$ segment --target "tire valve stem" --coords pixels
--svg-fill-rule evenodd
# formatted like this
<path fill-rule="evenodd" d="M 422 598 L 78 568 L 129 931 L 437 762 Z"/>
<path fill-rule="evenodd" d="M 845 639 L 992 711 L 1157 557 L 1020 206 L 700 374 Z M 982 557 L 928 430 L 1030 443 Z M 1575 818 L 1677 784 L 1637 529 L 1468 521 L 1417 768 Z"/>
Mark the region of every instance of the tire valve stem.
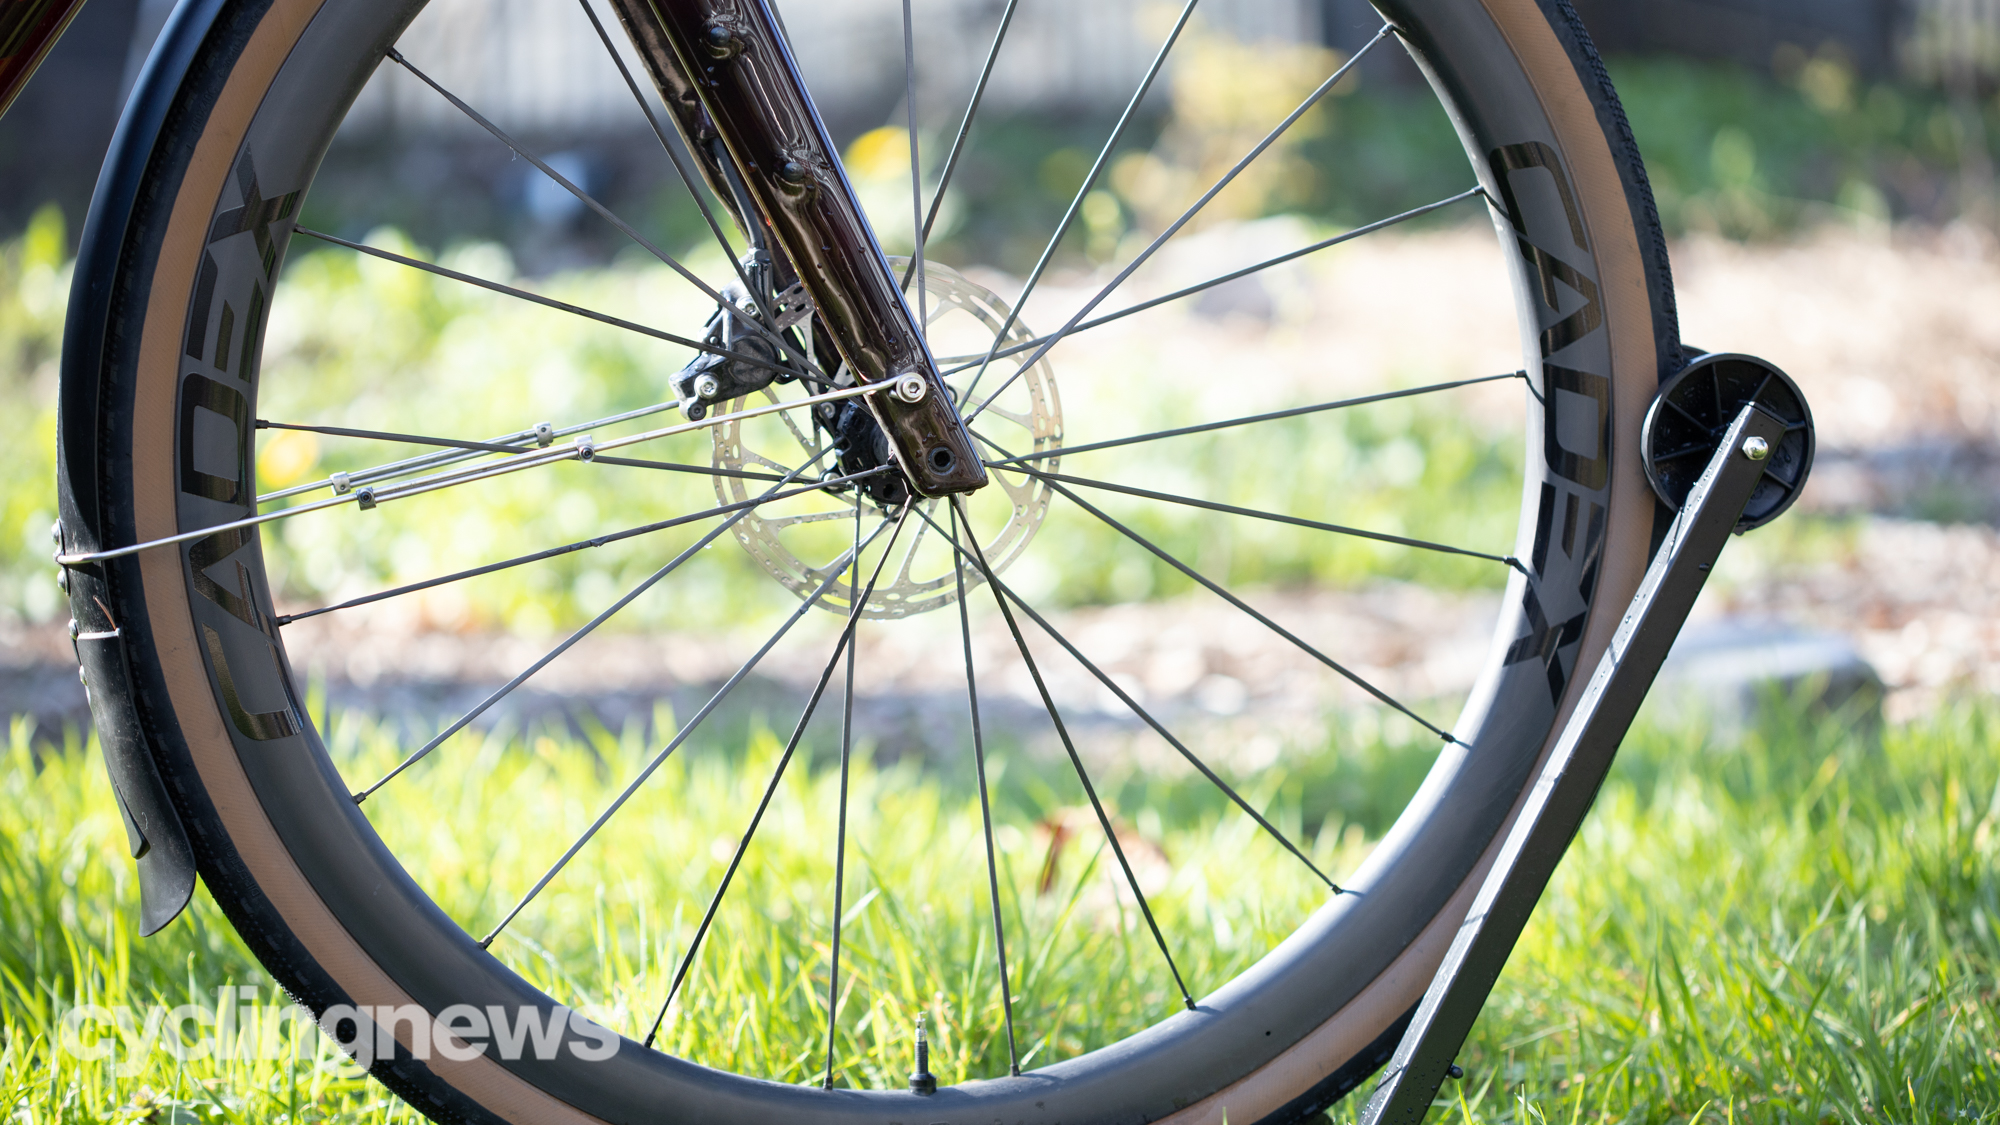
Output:
<path fill-rule="evenodd" d="M 909 1087 L 912 1092 L 921 1095 L 930 1095 L 936 1092 L 937 1080 L 928 1070 L 929 1049 L 925 1027 L 926 1016 L 921 1013 L 916 1016 L 915 1045 L 915 1068 L 909 1079 Z"/>

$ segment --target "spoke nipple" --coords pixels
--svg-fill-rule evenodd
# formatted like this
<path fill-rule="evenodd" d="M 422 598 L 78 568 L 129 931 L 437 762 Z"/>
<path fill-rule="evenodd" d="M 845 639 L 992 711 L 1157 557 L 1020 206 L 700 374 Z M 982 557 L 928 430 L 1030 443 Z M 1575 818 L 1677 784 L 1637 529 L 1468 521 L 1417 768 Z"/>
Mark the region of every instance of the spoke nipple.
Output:
<path fill-rule="evenodd" d="M 1461 1080 L 1464 1076 L 1464 1070 L 1458 1065 L 1454 1063 L 1447 1067 L 1446 1077 L 1453 1080 Z"/>
<path fill-rule="evenodd" d="M 356 492 L 359 507 L 363 510 L 370 510 L 376 507 L 377 501 L 373 488 L 364 487 Z"/>
<path fill-rule="evenodd" d="M 1754 462 L 1761 462 L 1768 458 L 1770 451 L 1769 443 L 1764 438 L 1756 436 L 1750 436 L 1743 442 L 1742 451 L 1745 457 Z"/>
<path fill-rule="evenodd" d="M 915 1052 L 916 1062 L 915 1069 L 909 1079 L 909 1087 L 912 1092 L 921 1095 L 930 1095 L 936 1093 L 937 1085 L 935 1077 L 928 1071 L 928 1043 L 925 1027 L 926 1015 L 919 1013 L 916 1019 L 915 1040 Z"/>
<path fill-rule="evenodd" d="M 344 495 L 352 490 L 351 478 L 347 472 L 334 472 L 330 478 L 335 494 Z"/>

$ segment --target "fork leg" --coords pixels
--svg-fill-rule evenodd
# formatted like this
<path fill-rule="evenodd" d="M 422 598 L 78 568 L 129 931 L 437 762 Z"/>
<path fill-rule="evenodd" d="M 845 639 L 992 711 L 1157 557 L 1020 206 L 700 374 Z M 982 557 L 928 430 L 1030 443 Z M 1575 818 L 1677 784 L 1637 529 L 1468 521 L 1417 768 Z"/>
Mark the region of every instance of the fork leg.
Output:
<path fill-rule="evenodd" d="M 867 398 L 915 491 L 929 497 L 973 491 L 988 478 L 889 265 L 857 200 L 829 136 L 806 90 L 782 30 L 767 0 L 612 0 L 679 128 L 719 196 L 733 198 L 713 142 L 717 142 L 745 187 L 753 214 L 737 214 L 738 222 L 757 223 L 802 281 L 831 340 L 858 380 L 866 384 L 917 373 L 928 389 L 915 403 L 886 393 Z"/>

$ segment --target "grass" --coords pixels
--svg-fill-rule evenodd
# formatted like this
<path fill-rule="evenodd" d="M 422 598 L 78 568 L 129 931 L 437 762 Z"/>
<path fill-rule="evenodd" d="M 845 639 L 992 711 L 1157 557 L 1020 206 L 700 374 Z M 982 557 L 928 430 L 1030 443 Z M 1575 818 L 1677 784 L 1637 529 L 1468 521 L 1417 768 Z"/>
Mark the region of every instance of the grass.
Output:
<path fill-rule="evenodd" d="M 1731 743 L 1676 724 L 1637 730 L 1460 1058 L 1468 1077 L 1447 1087 L 1448 1121 L 2000 1121 L 2000 935 L 2000 707 L 1979 701 L 1884 731 L 1786 708 Z M 146 1055 L 136 1073 L 52 1054 L 62 1012 L 76 1004 L 206 1003 L 222 983 L 269 985 L 204 895 L 163 935 L 139 940 L 130 929 L 137 892 L 97 756 L 78 743 L 37 756 L 18 721 L 0 775 L 8 807 L 37 810 L 0 834 L 0 1094 L 14 1122 L 412 1120 L 377 1088 L 319 1060 L 244 1062 Z M 858 776 L 840 1072 L 855 1086 L 898 1085 L 907 1066 L 907 1029 L 919 1009 L 931 1018 L 934 1069 L 945 1082 L 992 1070 L 1005 1053 L 996 1040 L 990 951 L 979 936 L 980 881 L 924 873 L 976 863 L 977 807 L 949 780 L 901 767 Z M 651 1017 L 666 956 L 677 951 L 776 749 L 763 735 L 738 752 L 697 755 L 659 777 L 620 840 L 604 840 L 553 888 L 556 898 L 495 946 L 528 975 L 627 1032 Z M 744 885 L 764 906 L 729 906 L 669 1036 L 676 1049 L 711 1064 L 801 1081 L 818 1069 L 830 863 L 813 836 L 832 806 L 828 770 L 803 764 L 775 807 Z M 1001 834 L 1025 1048 L 1041 1063 L 1102 1043 L 1170 1010 L 1171 991 L 1156 958 L 1077 847 L 1047 896 L 1034 892 L 1048 841 L 1029 830 Z M 494 739 L 450 795 L 371 813 L 396 845 L 420 849 L 413 873 L 428 886 L 491 870 L 442 904 L 474 926 L 529 868 L 532 841 L 498 829 L 535 807 L 555 834 L 603 799 L 641 743 L 636 733 L 574 742 Z M 1315 903 L 1311 891 L 1234 819 L 1205 804 L 1158 793 L 1148 813 L 1127 792 L 1133 832 L 1173 861 L 1153 900 L 1197 990 L 1214 986 Z M 1369 844 L 1368 814 L 1334 800 L 1314 833 L 1316 858 L 1347 870 Z M 342 716 L 332 742 L 344 762 L 385 752 L 370 723 Z M 1325 773 L 1326 762 L 1284 768 L 1264 794 L 1281 818 L 1299 824 L 1297 773 Z M 1033 819 L 1031 786 L 1003 786 L 1008 820 Z M 1421 753 L 1384 738 L 1376 749 L 1390 759 Z M 1218 873 L 1249 893 L 1219 894 Z"/>

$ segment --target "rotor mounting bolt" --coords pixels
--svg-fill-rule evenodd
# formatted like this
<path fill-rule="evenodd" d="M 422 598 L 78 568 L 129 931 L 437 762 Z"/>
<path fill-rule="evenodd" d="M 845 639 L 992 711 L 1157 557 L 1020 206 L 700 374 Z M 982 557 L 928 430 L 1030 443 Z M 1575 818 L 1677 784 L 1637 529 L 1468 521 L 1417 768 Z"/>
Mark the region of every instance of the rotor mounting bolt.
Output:
<path fill-rule="evenodd" d="M 1744 456 L 1754 462 L 1760 462 L 1765 460 L 1769 457 L 1770 451 L 1769 443 L 1763 437 L 1752 436 L 1745 439 L 1741 448 Z"/>
<path fill-rule="evenodd" d="M 896 378 L 892 383 L 891 392 L 898 399 L 909 404 L 920 403 L 929 392 L 929 383 L 921 374 L 910 372 Z"/>
<path fill-rule="evenodd" d="M 740 53 L 744 46 L 743 41 L 728 27 L 720 23 L 708 25 L 706 32 L 706 49 L 713 58 L 721 60 L 730 58 Z"/>

